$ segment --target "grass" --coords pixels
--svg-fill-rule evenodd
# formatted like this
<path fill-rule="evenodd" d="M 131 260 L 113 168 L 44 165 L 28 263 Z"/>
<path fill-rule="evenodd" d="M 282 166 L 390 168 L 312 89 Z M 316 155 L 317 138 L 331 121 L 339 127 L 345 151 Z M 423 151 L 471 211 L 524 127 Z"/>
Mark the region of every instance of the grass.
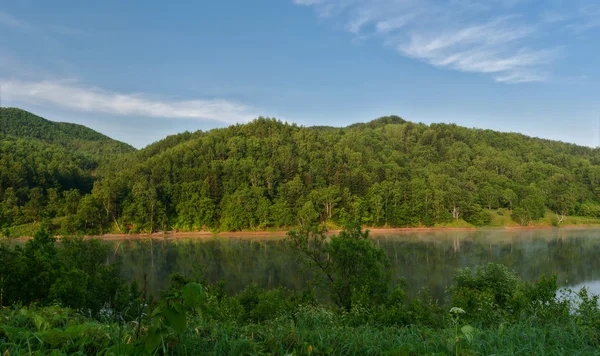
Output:
<path fill-rule="evenodd" d="M 489 327 L 476 327 L 471 339 L 460 337 L 457 344 L 454 329 L 450 326 L 438 329 L 417 326 L 395 327 L 383 327 L 367 323 L 360 325 L 352 325 L 351 316 L 332 312 L 324 308 L 306 307 L 290 315 L 281 315 L 261 323 L 240 323 L 233 321 L 218 321 L 198 316 L 189 318 L 187 330 L 179 335 L 171 335 L 164 340 L 164 347 L 168 355 L 442 355 L 468 355 L 600 355 L 597 342 L 590 330 L 577 324 L 575 320 L 568 324 L 548 323 L 537 323 L 532 319 L 526 319 L 512 324 Z M 117 345 L 134 343 L 136 339 L 136 323 L 101 322 L 89 319 L 68 309 L 50 307 L 26 309 L 3 309 L 0 313 L 3 322 L 0 326 L 0 355 L 11 355 L 31 354 L 35 355 L 100 354 L 110 355 L 118 354 Z"/>
<path fill-rule="evenodd" d="M 569 215 L 561 225 L 599 225 L 600 227 L 600 218 L 590 217 L 570 216 Z M 555 218 L 555 214 L 554 216 L 553 213 L 550 219 Z M 547 217 L 548 219 L 548 213 L 547 215 L 546 219 Z"/>
<path fill-rule="evenodd" d="M 436 224 L 435 223 L 434 228 L 476 228 L 476 226 L 469 223 L 461 219 L 457 220 L 453 220 L 452 222 L 440 224 Z"/>
<path fill-rule="evenodd" d="M 520 225 L 511 219 L 511 211 L 506 209 L 496 209 L 490 211 L 492 217 L 492 221 L 489 227 L 518 227 Z M 560 226 L 600 226 L 600 218 L 575 216 L 567 216 Z M 552 222 L 556 220 L 556 214 L 550 211 L 547 211 L 544 217 L 540 219 L 531 222 L 530 226 L 543 227 L 554 226 Z"/>
<path fill-rule="evenodd" d="M 8 232 L 9 237 L 18 237 L 31 236 L 40 229 L 41 225 L 40 223 L 28 223 L 30 224 L 25 224 L 11 227 L 6 229 Z M 6 235 L 6 231 L 2 233 L 4 234 L 2 235 Z"/>
<path fill-rule="evenodd" d="M 519 224 L 515 222 L 511 219 L 511 211 L 506 209 L 495 209 L 490 211 L 490 215 L 491 213 L 492 219 L 490 225 L 492 227 L 510 227 L 519 226 Z"/>

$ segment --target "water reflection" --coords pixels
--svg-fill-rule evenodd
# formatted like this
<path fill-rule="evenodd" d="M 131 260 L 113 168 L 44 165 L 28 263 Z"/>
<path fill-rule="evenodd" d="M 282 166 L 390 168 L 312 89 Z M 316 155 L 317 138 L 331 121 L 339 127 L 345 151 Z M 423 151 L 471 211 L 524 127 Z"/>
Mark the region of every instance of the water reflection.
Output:
<path fill-rule="evenodd" d="M 374 236 L 376 243 L 385 249 L 392 262 L 393 281 L 405 277 L 409 283 L 409 293 L 414 295 L 422 287 L 428 287 L 434 296 L 440 299 L 444 297 L 445 288 L 451 284 L 454 270 L 460 267 L 471 267 L 492 262 L 501 263 L 514 270 L 525 280 L 532 281 L 541 275 L 557 273 L 561 282 L 569 286 L 576 286 L 584 283 L 591 286 L 600 286 L 600 229 L 545 229 L 541 230 L 482 230 L 472 231 L 400 233 Z M 230 238 L 213 238 L 199 240 L 186 239 L 170 240 L 161 239 L 147 240 L 130 240 L 111 242 L 112 251 L 111 258 L 121 257 L 126 278 L 140 282 L 146 274 L 149 290 L 156 293 L 167 285 L 169 274 L 177 272 L 190 276 L 198 265 L 203 266 L 210 283 L 225 279 L 228 293 L 237 292 L 252 282 L 266 288 L 274 288 L 280 285 L 296 290 L 306 287 L 311 273 L 301 270 L 294 257 L 281 240 L 254 240 Z"/>

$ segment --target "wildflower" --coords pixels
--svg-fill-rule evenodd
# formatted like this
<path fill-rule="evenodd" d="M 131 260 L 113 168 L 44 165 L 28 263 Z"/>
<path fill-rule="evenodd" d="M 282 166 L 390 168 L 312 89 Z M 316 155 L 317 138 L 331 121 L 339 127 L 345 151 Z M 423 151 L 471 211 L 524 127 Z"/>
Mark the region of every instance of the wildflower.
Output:
<path fill-rule="evenodd" d="M 464 314 L 465 312 L 462 308 L 456 307 L 454 307 L 450 309 L 450 313 L 459 314 Z"/>

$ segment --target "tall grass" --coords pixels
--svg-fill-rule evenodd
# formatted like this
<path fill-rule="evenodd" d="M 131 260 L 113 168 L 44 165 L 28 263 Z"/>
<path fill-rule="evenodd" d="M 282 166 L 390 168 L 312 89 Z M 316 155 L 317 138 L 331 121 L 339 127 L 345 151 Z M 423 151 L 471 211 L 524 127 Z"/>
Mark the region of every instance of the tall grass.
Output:
<path fill-rule="evenodd" d="M 157 354 L 184 355 L 455 355 L 484 355 L 590 355 L 599 354 L 598 331 L 581 324 L 574 315 L 566 323 L 540 323 L 535 317 L 529 316 L 511 323 L 488 326 L 474 325 L 475 331 L 471 340 L 464 338 L 456 342 L 454 330 L 450 324 L 440 328 L 434 328 L 416 325 L 396 326 L 383 326 L 367 322 L 361 325 L 352 325 L 349 316 L 321 307 L 303 306 L 290 315 L 280 314 L 273 318 L 260 323 L 235 320 L 216 320 L 198 315 L 190 317 L 188 329 L 180 335 L 173 334 L 166 339 L 164 351 L 160 347 Z M 136 322 L 123 323 L 93 320 L 67 309 L 55 307 L 26 309 L 3 309 L 0 313 L 0 350 L 2 355 L 57 355 L 120 354 L 115 345 L 136 342 Z"/>

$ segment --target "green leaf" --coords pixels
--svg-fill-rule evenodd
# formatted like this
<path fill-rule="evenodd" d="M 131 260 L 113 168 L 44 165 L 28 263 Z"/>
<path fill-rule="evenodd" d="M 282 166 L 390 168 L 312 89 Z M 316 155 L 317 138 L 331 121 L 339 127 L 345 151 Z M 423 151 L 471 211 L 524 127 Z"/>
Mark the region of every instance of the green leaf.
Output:
<path fill-rule="evenodd" d="M 152 317 L 156 317 L 163 313 L 163 307 L 160 305 L 159 305 L 152 311 L 151 316 Z"/>
<path fill-rule="evenodd" d="M 153 326 L 153 327 L 149 328 L 145 343 L 145 347 L 148 352 L 152 354 L 156 348 L 160 345 L 161 341 L 161 334 L 157 327 Z"/>
<path fill-rule="evenodd" d="M 135 350 L 135 349 L 134 345 L 130 344 L 121 344 L 123 343 L 115 345 L 109 349 L 112 354 L 119 355 L 133 355 Z"/>
<path fill-rule="evenodd" d="M 37 336 L 46 343 L 52 345 L 52 346 L 56 346 L 65 342 L 68 338 L 68 336 L 62 330 L 58 329 L 52 329 L 47 331 L 38 333 Z"/>
<path fill-rule="evenodd" d="M 91 330 L 98 329 L 98 327 L 92 324 L 86 323 L 82 324 L 70 326 L 65 329 L 65 333 L 73 337 L 80 336 L 87 333 Z"/>
<path fill-rule="evenodd" d="M 476 330 L 475 328 L 469 325 L 466 325 L 461 328 L 462 333 L 465 335 L 465 336 L 468 342 L 471 343 L 475 334 Z"/>
<path fill-rule="evenodd" d="M 205 298 L 205 292 L 204 288 L 201 284 L 197 283 L 189 283 L 182 289 L 182 293 L 185 304 L 189 307 L 194 308 L 198 307 Z"/>
<path fill-rule="evenodd" d="M 181 308 L 169 307 L 164 313 L 168 321 L 170 326 L 178 333 L 184 333 L 187 328 L 187 324 L 186 315 L 185 311 L 180 313 L 177 309 Z"/>

